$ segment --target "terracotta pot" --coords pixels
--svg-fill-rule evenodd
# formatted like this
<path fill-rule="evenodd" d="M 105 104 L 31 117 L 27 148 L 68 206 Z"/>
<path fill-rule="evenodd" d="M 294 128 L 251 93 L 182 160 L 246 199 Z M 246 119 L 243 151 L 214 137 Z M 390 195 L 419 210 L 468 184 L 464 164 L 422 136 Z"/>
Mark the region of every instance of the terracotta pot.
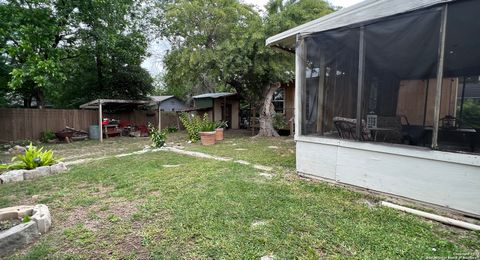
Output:
<path fill-rule="evenodd" d="M 199 133 L 201 140 L 202 145 L 214 145 L 216 141 L 215 136 L 216 132 L 214 131 L 210 132 L 199 132 Z"/>
<path fill-rule="evenodd" d="M 215 133 L 215 137 L 216 141 L 220 141 L 224 140 L 224 129 L 222 128 L 216 128 Z"/>

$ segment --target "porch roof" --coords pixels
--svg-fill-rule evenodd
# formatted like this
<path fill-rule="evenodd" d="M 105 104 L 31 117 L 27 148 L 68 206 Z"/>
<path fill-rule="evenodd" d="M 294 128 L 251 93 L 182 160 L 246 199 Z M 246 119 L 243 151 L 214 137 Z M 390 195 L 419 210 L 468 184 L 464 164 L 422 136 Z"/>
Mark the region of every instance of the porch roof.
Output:
<path fill-rule="evenodd" d="M 297 34 L 308 34 L 330 30 L 338 28 L 370 22 L 382 18 L 409 12 L 444 3 L 456 1 L 458 0 L 366 0 L 359 3 L 306 23 L 268 38 L 266 41 L 266 45 L 292 51 L 295 49 L 296 37 Z"/>
<path fill-rule="evenodd" d="M 105 105 L 111 105 L 115 104 L 120 105 L 135 105 L 133 106 L 145 105 L 149 104 L 153 101 L 141 100 L 130 100 L 110 99 L 97 99 L 81 105 L 80 104 L 80 108 L 87 109 L 96 109 L 98 108 L 100 104 Z"/>

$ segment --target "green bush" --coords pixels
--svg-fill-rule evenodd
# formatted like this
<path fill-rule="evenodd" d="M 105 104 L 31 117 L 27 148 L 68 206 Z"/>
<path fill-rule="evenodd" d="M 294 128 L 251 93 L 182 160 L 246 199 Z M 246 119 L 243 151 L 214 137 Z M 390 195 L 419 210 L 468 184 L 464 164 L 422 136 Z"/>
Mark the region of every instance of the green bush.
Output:
<path fill-rule="evenodd" d="M 217 123 L 215 122 L 210 121 L 207 113 L 204 114 L 202 119 L 199 115 L 194 115 L 190 116 L 190 115 L 186 113 L 182 113 L 180 116 L 180 120 L 184 126 L 187 131 L 189 140 L 193 142 L 195 142 L 199 140 L 200 139 L 199 132 L 209 132 L 214 131 L 217 127 Z"/>
<path fill-rule="evenodd" d="M 174 133 L 178 131 L 178 128 L 174 126 L 170 126 L 164 129 L 168 132 L 166 133 Z"/>
<path fill-rule="evenodd" d="M 226 121 L 219 121 L 217 122 L 216 123 L 216 127 L 214 128 L 227 128 L 228 126 L 228 122 Z"/>
<path fill-rule="evenodd" d="M 40 139 L 41 142 L 46 143 L 51 140 L 57 139 L 56 138 L 56 136 L 54 132 L 52 131 L 45 131 L 47 132 L 42 132 Z"/>
<path fill-rule="evenodd" d="M 200 126 L 201 132 L 208 132 L 215 131 L 217 125 L 218 124 L 214 122 L 209 120 L 209 117 L 207 113 L 205 113 L 201 122 L 201 128 Z"/>
<path fill-rule="evenodd" d="M 287 126 L 288 125 L 285 117 L 283 114 L 276 113 L 273 117 L 273 122 L 272 122 L 274 129 L 278 130 L 281 129 L 285 129 Z"/>
<path fill-rule="evenodd" d="M 34 146 L 30 143 L 25 152 L 25 154 L 19 154 L 12 158 L 12 164 L 4 164 L 0 165 L 0 169 L 10 169 L 8 170 L 17 169 L 26 169 L 28 170 L 43 166 L 49 166 L 57 163 L 59 159 L 54 159 L 54 155 L 52 150 L 43 151 L 43 147 L 41 148 Z"/>
<path fill-rule="evenodd" d="M 159 148 L 164 146 L 167 136 L 167 134 L 165 130 L 160 130 L 156 128 L 150 123 L 149 122 L 148 126 L 150 137 L 150 138 L 152 141 L 154 147 Z"/>
<path fill-rule="evenodd" d="M 201 126 L 202 122 L 199 116 L 192 115 L 191 118 L 188 113 L 182 113 L 180 116 L 180 120 L 184 126 L 188 134 L 189 141 L 196 142 L 200 139 L 199 133 L 201 130 Z"/>
<path fill-rule="evenodd" d="M 472 99 L 466 99 L 464 102 L 462 121 L 467 124 L 467 125 L 477 129 L 480 129 L 480 102 L 476 101 Z"/>

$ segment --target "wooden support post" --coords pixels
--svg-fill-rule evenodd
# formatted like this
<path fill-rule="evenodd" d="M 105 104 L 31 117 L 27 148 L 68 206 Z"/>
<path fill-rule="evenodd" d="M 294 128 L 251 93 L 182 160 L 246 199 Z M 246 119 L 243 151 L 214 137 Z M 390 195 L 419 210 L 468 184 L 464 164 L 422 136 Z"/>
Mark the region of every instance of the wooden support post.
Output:
<path fill-rule="evenodd" d="M 227 113 L 227 100 L 225 95 L 224 99 L 223 104 L 224 102 L 223 106 L 222 121 L 226 121 L 227 115 L 226 117 Z M 212 121 L 215 121 L 214 117 Z"/>
<path fill-rule="evenodd" d="M 461 102 L 459 116 L 460 122 L 464 121 L 463 120 L 463 115 L 464 101 L 465 97 L 466 81 L 466 76 L 463 77 L 462 91 L 461 98 Z"/>
<path fill-rule="evenodd" d="M 357 101 L 356 122 L 357 120 L 356 129 L 356 136 L 358 140 L 362 140 L 362 101 L 364 80 L 365 54 L 365 31 L 364 27 L 360 28 L 359 52 L 359 61 L 358 74 L 357 97 Z"/>
<path fill-rule="evenodd" d="M 306 111 L 305 103 L 306 93 L 305 89 L 306 85 L 306 73 L 305 69 L 306 65 L 306 55 L 305 44 L 304 39 L 297 33 L 296 40 L 296 45 L 295 68 L 295 99 L 294 103 L 295 111 L 294 113 L 295 117 L 295 137 L 302 135 L 303 121 L 303 116 Z"/>
<path fill-rule="evenodd" d="M 429 88 L 429 79 L 427 79 L 425 85 L 425 93 L 424 108 L 423 125 L 424 128 L 426 125 L 427 112 L 428 104 Z"/>
<path fill-rule="evenodd" d="M 99 125 L 99 138 L 100 142 L 103 142 L 103 127 L 102 123 L 103 119 L 102 114 L 103 116 L 102 107 L 102 100 L 100 99 L 98 103 L 99 111 L 99 123 L 98 121 Z"/>
<path fill-rule="evenodd" d="M 321 53 L 319 73 L 319 86 L 317 98 L 317 127 L 316 131 L 318 135 L 323 135 L 323 124 L 324 108 L 324 104 L 325 82 L 325 75 L 326 77 L 325 68 L 325 54 Z"/>
<path fill-rule="evenodd" d="M 162 121 L 161 123 L 162 119 L 161 116 L 162 112 L 160 107 L 160 103 L 158 106 L 158 130 L 160 131 L 162 128 Z"/>
<path fill-rule="evenodd" d="M 251 113 L 250 125 L 252 133 L 252 136 L 256 135 L 255 134 L 255 125 L 256 113 L 255 106 L 251 106 L 252 114 Z"/>
<path fill-rule="evenodd" d="M 440 111 L 443 80 L 444 60 L 445 46 L 446 30 L 448 7 L 446 3 L 442 12 L 442 19 L 440 27 L 440 42 L 438 52 L 438 68 L 437 72 L 435 100 L 434 107 L 433 124 L 432 145 L 432 149 L 438 149 L 438 136 L 440 115 Z"/>

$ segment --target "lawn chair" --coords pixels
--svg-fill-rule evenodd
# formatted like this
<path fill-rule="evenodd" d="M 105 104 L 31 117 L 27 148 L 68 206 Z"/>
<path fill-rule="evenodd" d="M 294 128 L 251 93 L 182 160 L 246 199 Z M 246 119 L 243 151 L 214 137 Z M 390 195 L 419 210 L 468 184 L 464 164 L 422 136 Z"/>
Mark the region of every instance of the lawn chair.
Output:
<path fill-rule="evenodd" d="M 366 128 L 366 124 L 364 120 L 362 120 L 362 126 L 361 128 L 362 132 L 360 138 L 357 138 L 356 131 L 356 119 L 347 118 L 341 117 L 334 117 L 333 122 L 341 139 L 346 139 L 355 140 L 366 141 L 370 140 L 370 131 Z"/>

